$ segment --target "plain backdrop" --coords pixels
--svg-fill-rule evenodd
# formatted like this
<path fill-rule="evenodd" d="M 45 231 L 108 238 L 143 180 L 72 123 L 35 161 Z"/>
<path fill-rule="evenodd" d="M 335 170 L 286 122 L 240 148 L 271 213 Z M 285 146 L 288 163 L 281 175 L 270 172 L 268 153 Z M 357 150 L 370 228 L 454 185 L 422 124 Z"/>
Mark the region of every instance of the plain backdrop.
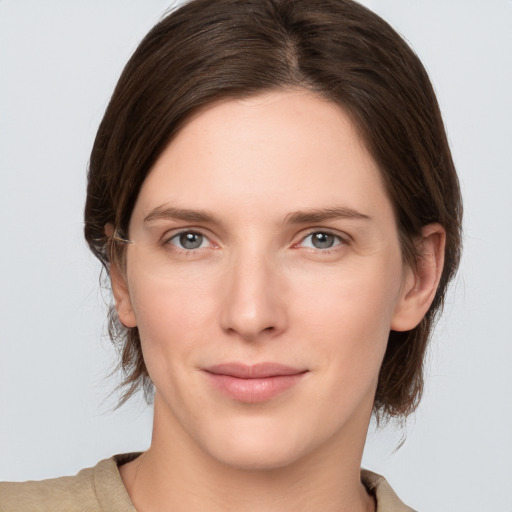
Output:
<path fill-rule="evenodd" d="M 82 215 L 85 193 L 85 172 L 94 135 L 122 67 L 142 37 L 169 6 L 169 0 L 0 0 L 0 480 L 40 479 L 73 473 L 115 453 L 145 449 L 150 443 L 151 411 L 139 397 L 115 412 L 117 377 L 107 378 L 117 358 L 106 336 L 105 305 L 110 300 L 108 290 L 99 290 L 99 265 L 89 253 L 82 238 Z M 371 428 L 363 464 L 385 475 L 405 502 L 422 511 L 510 511 L 512 440 L 512 337 L 509 325 L 512 314 L 512 178 L 511 159 L 512 133 L 512 1 L 503 0 L 368 0 L 363 2 L 385 18 L 408 40 L 427 67 L 438 95 L 465 197 L 465 249 L 460 272 L 450 292 L 444 315 L 433 339 L 427 363 L 427 385 L 424 400 L 405 430 Z M 407 439 L 402 448 L 393 453 L 405 432 Z"/>

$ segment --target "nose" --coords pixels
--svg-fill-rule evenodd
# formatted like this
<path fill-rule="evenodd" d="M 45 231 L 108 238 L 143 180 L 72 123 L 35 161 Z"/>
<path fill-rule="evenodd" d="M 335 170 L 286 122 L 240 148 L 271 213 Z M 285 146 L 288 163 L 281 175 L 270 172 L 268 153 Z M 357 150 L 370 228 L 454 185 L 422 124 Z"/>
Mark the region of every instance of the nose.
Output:
<path fill-rule="evenodd" d="M 222 329 L 229 334 L 237 336 L 245 341 L 272 338 L 282 333 L 287 327 L 286 291 L 284 281 L 275 263 L 266 260 L 264 256 L 254 253 L 239 255 L 231 264 L 227 275 L 223 283 L 224 297 L 220 320 Z"/>

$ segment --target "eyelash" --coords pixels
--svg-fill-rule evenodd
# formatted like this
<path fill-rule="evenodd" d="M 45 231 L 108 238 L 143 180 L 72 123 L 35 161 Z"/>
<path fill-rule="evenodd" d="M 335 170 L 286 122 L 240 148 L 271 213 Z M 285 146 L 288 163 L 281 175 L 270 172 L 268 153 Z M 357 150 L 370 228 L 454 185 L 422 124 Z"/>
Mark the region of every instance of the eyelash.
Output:
<path fill-rule="evenodd" d="M 191 255 L 200 251 L 200 250 L 217 246 L 209 238 L 209 237 L 197 230 L 185 229 L 171 235 L 163 240 L 162 246 L 172 246 L 174 250 L 186 255 Z M 306 250 L 328 255 L 337 250 L 340 246 L 344 246 L 349 244 L 348 238 L 324 229 L 316 229 L 311 231 L 301 238 L 299 242 L 293 244 L 292 248 L 297 249 L 310 237 L 314 235 L 325 235 L 335 237 L 334 246 L 324 248 L 308 247 L 304 247 Z M 174 240 L 179 240 L 184 235 L 194 235 L 202 238 L 201 246 L 205 240 L 209 242 L 209 247 L 205 247 L 189 248 L 181 247 L 171 242 Z"/>
<path fill-rule="evenodd" d="M 306 240 L 314 235 L 325 235 L 329 236 L 334 237 L 335 241 L 333 246 L 328 247 L 324 248 L 310 247 L 305 248 L 324 254 L 330 254 L 335 251 L 341 246 L 347 245 L 349 243 L 348 238 L 324 229 L 316 229 L 311 231 L 305 236 L 301 239 L 299 243 L 293 245 L 294 248 L 299 247 Z"/>
<path fill-rule="evenodd" d="M 202 237 L 201 246 L 205 240 L 209 242 L 211 246 L 214 245 L 207 236 L 199 231 L 190 229 L 185 229 L 187 230 L 182 230 L 165 239 L 163 243 L 164 246 L 171 245 L 173 249 L 181 253 L 185 254 L 190 255 L 208 247 L 189 248 L 181 247 L 172 243 L 173 240 L 179 240 L 184 235 L 193 235 L 197 236 Z"/>

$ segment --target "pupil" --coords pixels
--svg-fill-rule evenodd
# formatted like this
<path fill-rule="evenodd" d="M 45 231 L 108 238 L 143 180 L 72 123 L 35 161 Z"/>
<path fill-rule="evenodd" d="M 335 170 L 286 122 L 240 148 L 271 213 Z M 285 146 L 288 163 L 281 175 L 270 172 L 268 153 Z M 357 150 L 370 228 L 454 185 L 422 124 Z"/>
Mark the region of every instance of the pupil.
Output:
<path fill-rule="evenodd" d="M 334 242 L 334 235 L 333 235 L 326 233 L 315 233 L 313 236 L 313 245 L 317 248 L 321 249 L 328 248 L 332 247 Z"/>
<path fill-rule="evenodd" d="M 194 233 L 184 233 L 180 235 L 180 243 L 184 248 L 189 249 L 196 249 L 200 247 L 202 243 L 202 235 Z"/>

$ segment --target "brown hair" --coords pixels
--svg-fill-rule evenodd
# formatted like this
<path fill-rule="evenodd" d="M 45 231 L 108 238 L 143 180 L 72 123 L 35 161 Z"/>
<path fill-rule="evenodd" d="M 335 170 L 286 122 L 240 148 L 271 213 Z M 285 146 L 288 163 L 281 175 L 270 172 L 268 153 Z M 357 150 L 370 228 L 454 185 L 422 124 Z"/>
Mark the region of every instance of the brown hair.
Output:
<path fill-rule="evenodd" d="M 413 266 L 415 259 L 414 239 L 426 224 L 438 222 L 446 229 L 445 265 L 435 299 L 426 316 L 415 329 L 405 332 L 391 332 L 380 373 L 374 408 L 379 417 L 405 416 L 416 408 L 423 390 L 423 364 L 427 343 L 437 313 L 441 310 L 448 283 L 455 273 L 460 258 L 462 206 L 459 187 L 436 97 L 424 67 L 403 39 L 384 20 L 352 0 L 193 0 L 163 18 L 144 38 L 124 69 L 99 128 L 91 154 L 85 212 L 85 236 L 91 249 L 108 271 L 111 260 L 122 261 L 124 247 L 106 236 L 105 227 L 108 222 L 127 235 L 128 223 L 141 186 L 157 158 L 187 120 L 200 109 L 219 100 L 246 96 L 278 88 L 304 88 L 341 106 L 353 119 L 383 175 L 395 212 L 405 261 Z M 123 402 L 141 385 L 147 390 L 152 386 L 144 362 L 137 328 L 124 328 L 111 309 L 109 333 L 120 349 L 126 388 Z"/>

